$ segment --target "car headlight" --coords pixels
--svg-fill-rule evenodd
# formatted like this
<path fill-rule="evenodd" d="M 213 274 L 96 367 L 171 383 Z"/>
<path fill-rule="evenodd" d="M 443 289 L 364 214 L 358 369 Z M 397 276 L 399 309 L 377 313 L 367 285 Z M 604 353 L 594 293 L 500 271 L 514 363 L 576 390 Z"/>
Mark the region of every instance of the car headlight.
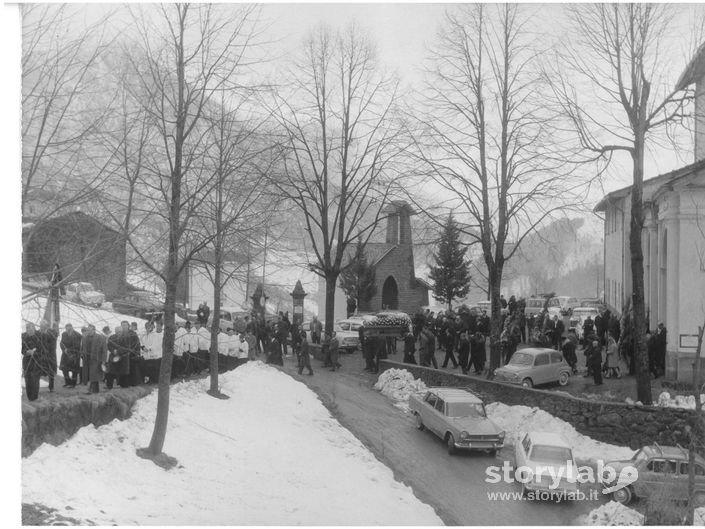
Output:
<path fill-rule="evenodd" d="M 501 441 L 505 441 L 504 440 L 506 433 L 505 431 L 501 431 L 498 436 Z"/>
<path fill-rule="evenodd" d="M 459 435 L 459 439 L 462 441 L 468 440 L 470 436 L 469 436 L 468 432 L 464 431 L 461 431 Z"/>

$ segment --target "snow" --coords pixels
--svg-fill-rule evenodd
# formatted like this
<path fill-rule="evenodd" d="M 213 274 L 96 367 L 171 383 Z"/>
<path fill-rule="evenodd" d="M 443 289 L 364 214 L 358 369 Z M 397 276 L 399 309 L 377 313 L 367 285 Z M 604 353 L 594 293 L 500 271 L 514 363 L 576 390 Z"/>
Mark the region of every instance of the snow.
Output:
<path fill-rule="evenodd" d="M 488 417 L 506 432 L 505 444 L 512 446 L 516 442 L 521 432 L 534 431 L 539 432 L 543 431 L 561 434 L 572 448 L 576 461 L 581 464 L 595 463 L 599 459 L 604 461 L 630 459 L 635 452 L 627 447 L 613 445 L 596 441 L 587 436 L 578 433 L 572 425 L 536 407 L 530 407 L 521 405 L 511 406 L 496 402 L 485 405 Z M 392 400 L 395 406 L 407 412 L 409 394 L 423 392 L 426 388 L 423 381 L 414 378 L 410 372 L 402 369 L 390 369 L 380 375 L 374 387 Z"/>
<path fill-rule="evenodd" d="M 658 397 L 656 405 L 660 407 L 695 409 L 695 399 L 694 395 L 676 395 L 672 397 L 669 392 L 662 392 Z M 700 403 L 705 402 L 705 394 L 700 394 Z"/>
<path fill-rule="evenodd" d="M 374 388 L 378 390 L 384 395 L 393 400 L 395 406 L 405 411 L 409 411 L 408 402 L 409 397 L 412 393 L 418 395 L 424 393 L 427 388 L 424 382 L 419 379 L 414 379 L 413 375 L 408 371 L 401 369 L 390 369 L 385 371 L 379 376 Z"/>
<path fill-rule="evenodd" d="M 62 329 L 69 322 L 78 331 L 87 324 L 94 324 L 99 333 L 106 324 L 112 330 L 120 325 L 122 320 L 137 321 L 141 331 L 146 320 L 106 310 L 86 306 L 63 300 L 60 300 L 60 319 Z M 38 325 L 44 316 L 47 300 L 45 296 L 37 296 L 22 304 L 22 320 Z M 28 296 L 31 292 L 24 290 L 23 297 Z"/>
<path fill-rule="evenodd" d="M 521 405 L 509 406 L 498 402 L 486 404 L 487 416 L 507 432 L 506 444 L 511 445 L 516 442 L 521 432 L 534 431 L 550 432 L 560 434 L 572 448 L 574 457 L 578 463 L 595 463 L 599 460 L 607 461 L 629 459 L 635 452 L 629 448 L 597 441 L 576 431 L 572 425 L 536 407 L 530 407 Z"/>
<path fill-rule="evenodd" d="M 378 461 L 352 434 L 341 426 L 306 386 L 274 368 L 256 361 L 220 376 L 221 388 L 231 399 L 217 400 L 205 394 L 210 380 L 204 379 L 171 385 L 169 425 L 163 452 L 178 459 L 179 466 L 167 471 L 138 457 L 134 451 L 149 444 L 156 410 L 157 391 L 137 402 L 129 419 L 98 427 L 85 427 L 58 447 L 44 444 L 22 462 L 22 502 L 41 504 L 59 510 L 59 514 L 103 525 L 442 525 L 432 508 L 418 500 L 409 487 L 395 481 L 391 470 Z"/>
<path fill-rule="evenodd" d="M 643 525 L 644 520 L 644 516 L 635 510 L 615 501 L 611 501 L 591 511 L 582 521 L 581 525 L 596 526 L 634 526 Z"/>

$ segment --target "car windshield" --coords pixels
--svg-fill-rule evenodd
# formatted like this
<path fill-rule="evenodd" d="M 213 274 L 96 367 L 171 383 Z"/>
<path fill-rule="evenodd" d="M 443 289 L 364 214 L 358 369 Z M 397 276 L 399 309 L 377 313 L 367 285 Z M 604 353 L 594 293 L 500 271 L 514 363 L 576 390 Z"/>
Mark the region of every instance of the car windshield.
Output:
<path fill-rule="evenodd" d="M 566 464 L 566 462 L 572 461 L 572 455 L 570 449 L 562 447 L 543 445 L 534 445 L 531 455 L 531 461 L 556 464 Z"/>
<path fill-rule="evenodd" d="M 527 306 L 532 307 L 542 307 L 544 303 L 543 300 L 530 300 L 527 302 Z"/>
<path fill-rule="evenodd" d="M 533 365 L 533 356 L 527 353 L 516 352 L 511 358 L 509 364 L 512 365 L 529 366 Z"/>
<path fill-rule="evenodd" d="M 552 307 L 558 307 L 560 306 L 560 302 L 557 298 L 553 298 L 549 301 L 548 305 Z"/>
<path fill-rule="evenodd" d="M 447 416 L 452 417 L 486 417 L 484 406 L 478 403 L 458 402 L 451 402 L 447 404 Z"/>
<path fill-rule="evenodd" d="M 636 462 L 640 462 L 648 460 L 648 456 L 645 454 L 643 449 L 639 449 L 634 455 L 633 454 L 632 461 Z"/>

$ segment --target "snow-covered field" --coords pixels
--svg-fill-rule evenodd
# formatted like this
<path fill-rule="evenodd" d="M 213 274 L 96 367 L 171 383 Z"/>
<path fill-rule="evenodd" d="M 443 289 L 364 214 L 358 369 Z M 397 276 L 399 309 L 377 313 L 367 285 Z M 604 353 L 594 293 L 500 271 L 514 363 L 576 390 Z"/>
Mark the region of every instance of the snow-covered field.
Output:
<path fill-rule="evenodd" d="M 116 421 L 99 428 L 85 427 L 58 448 L 44 444 L 22 462 L 22 501 L 54 507 L 63 515 L 103 525 L 442 525 L 432 508 L 417 499 L 409 487 L 395 481 L 391 470 L 378 461 L 350 432 L 342 427 L 305 385 L 275 369 L 255 361 L 221 376 L 222 391 L 230 396 L 230 400 L 216 400 L 206 394 L 208 379 L 172 385 L 169 423 L 164 452 L 178 459 L 179 467 L 166 471 L 136 456 L 135 449 L 149 445 L 157 402 L 156 392 L 136 403 L 131 419 Z"/>

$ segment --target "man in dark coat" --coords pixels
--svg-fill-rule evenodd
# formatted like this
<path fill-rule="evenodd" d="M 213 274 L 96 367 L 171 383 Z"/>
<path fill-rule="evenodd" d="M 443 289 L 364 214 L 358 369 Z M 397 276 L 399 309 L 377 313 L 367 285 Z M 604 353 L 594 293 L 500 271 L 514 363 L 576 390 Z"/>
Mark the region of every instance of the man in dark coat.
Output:
<path fill-rule="evenodd" d="M 210 315 L 210 309 L 205 301 L 198 307 L 196 314 L 197 320 L 201 325 L 205 326 L 208 324 L 208 320 Z"/>
<path fill-rule="evenodd" d="M 137 335 L 130 327 L 127 321 L 121 322 L 121 333 L 118 339 L 121 361 L 125 356 L 128 359 L 126 365 L 128 373 L 124 373 L 124 368 L 120 373 L 118 379 L 120 387 L 134 386 L 138 385 L 142 382 L 141 375 L 141 367 L 140 363 L 141 357 L 140 352 L 141 346 Z"/>
<path fill-rule="evenodd" d="M 562 345 L 562 352 L 563 356 L 566 361 L 570 366 L 572 370 L 573 374 L 577 373 L 577 365 L 576 346 L 573 340 L 568 337 L 566 337 Z"/>
<path fill-rule="evenodd" d="M 129 374 L 129 355 L 125 352 L 123 352 L 121 347 L 118 342 L 122 331 L 122 327 L 115 327 L 115 333 L 108 337 L 107 344 L 108 355 L 105 378 L 107 389 L 112 389 L 115 381 L 118 380 L 118 384 L 122 387 L 127 387 L 127 377 Z M 120 379 L 121 374 L 124 378 Z"/>
<path fill-rule="evenodd" d="M 39 334 L 43 350 L 43 358 L 45 359 L 46 367 L 46 374 L 48 377 L 48 383 L 49 391 L 53 393 L 55 381 L 55 375 L 57 372 L 57 367 L 56 348 L 58 336 L 58 330 L 50 328 L 49 324 L 45 319 L 40 322 Z"/>
<path fill-rule="evenodd" d="M 657 345 L 656 340 L 654 335 L 647 331 L 646 336 L 646 343 L 647 349 L 649 370 L 649 374 L 653 374 L 654 378 L 658 378 L 659 372 L 657 368 L 656 357 L 656 353 Z"/>
<path fill-rule="evenodd" d="M 308 371 L 308 375 L 313 376 L 313 371 L 310 363 L 309 344 L 307 340 L 306 333 L 305 331 L 301 331 L 301 337 L 300 350 L 299 355 L 300 361 L 298 369 L 298 374 L 301 375 L 305 367 Z"/>
<path fill-rule="evenodd" d="M 565 326 L 563 321 L 555 315 L 554 320 L 555 321 L 554 328 L 554 333 L 553 348 L 557 350 L 561 350 L 561 346 L 563 341 L 563 334 L 565 330 Z"/>
<path fill-rule="evenodd" d="M 441 331 L 445 336 L 444 342 L 446 354 L 441 367 L 446 368 L 449 360 L 452 362 L 454 369 L 458 367 L 458 362 L 455 357 L 454 352 L 456 345 L 456 326 L 453 318 L 447 318 L 444 323 L 443 329 Z"/>
<path fill-rule="evenodd" d="M 99 393 L 99 384 L 103 377 L 102 365 L 107 356 L 107 346 L 105 338 L 100 334 L 95 333 L 95 325 L 88 325 L 87 331 L 82 340 L 80 354 L 83 361 L 84 380 L 89 381 L 89 387 L 88 394 Z"/>
<path fill-rule="evenodd" d="M 407 332 L 404 338 L 404 352 L 403 363 L 413 364 L 416 365 L 417 363 L 415 357 L 415 343 L 416 341 L 414 337 L 415 329 L 414 327 L 414 332 Z"/>
<path fill-rule="evenodd" d="M 42 357 L 43 348 L 40 337 L 32 323 L 26 323 L 26 332 L 21 335 L 21 348 L 23 375 L 25 379 L 25 387 L 28 400 L 33 401 L 37 399 L 39 394 L 40 378 L 45 370 L 45 361 Z"/>
<path fill-rule="evenodd" d="M 470 349 L 470 345 L 466 331 L 463 331 L 460 335 L 458 342 L 458 361 L 461 368 L 463 374 L 467 374 L 469 367 Z"/>
<path fill-rule="evenodd" d="M 280 312 L 276 326 L 276 337 L 280 344 L 282 356 L 286 356 L 288 353 L 286 343 L 288 336 L 289 332 L 289 328 L 288 323 L 284 320 L 284 316 L 282 312 Z"/>
<path fill-rule="evenodd" d="M 282 366 L 283 362 L 281 351 L 281 347 L 275 334 L 272 339 L 266 346 L 267 354 L 267 358 L 266 363 L 269 364 L 279 365 Z"/>
<path fill-rule="evenodd" d="M 482 374 L 486 361 L 486 339 L 483 333 L 477 332 L 471 336 L 470 345 L 471 363 L 476 374 Z"/>
<path fill-rule="evenodd" d="M 80 352 L 82 336 L 73 329 L 72 325 L 69 323 L 65 325 L 65 330 L 61 336 L 60 345 L 62 353 L 60 362 L 60 366 L 65 382 L 63 387 L 75 388 L 77 383 L 78 374 L 80 370 Z"/>

